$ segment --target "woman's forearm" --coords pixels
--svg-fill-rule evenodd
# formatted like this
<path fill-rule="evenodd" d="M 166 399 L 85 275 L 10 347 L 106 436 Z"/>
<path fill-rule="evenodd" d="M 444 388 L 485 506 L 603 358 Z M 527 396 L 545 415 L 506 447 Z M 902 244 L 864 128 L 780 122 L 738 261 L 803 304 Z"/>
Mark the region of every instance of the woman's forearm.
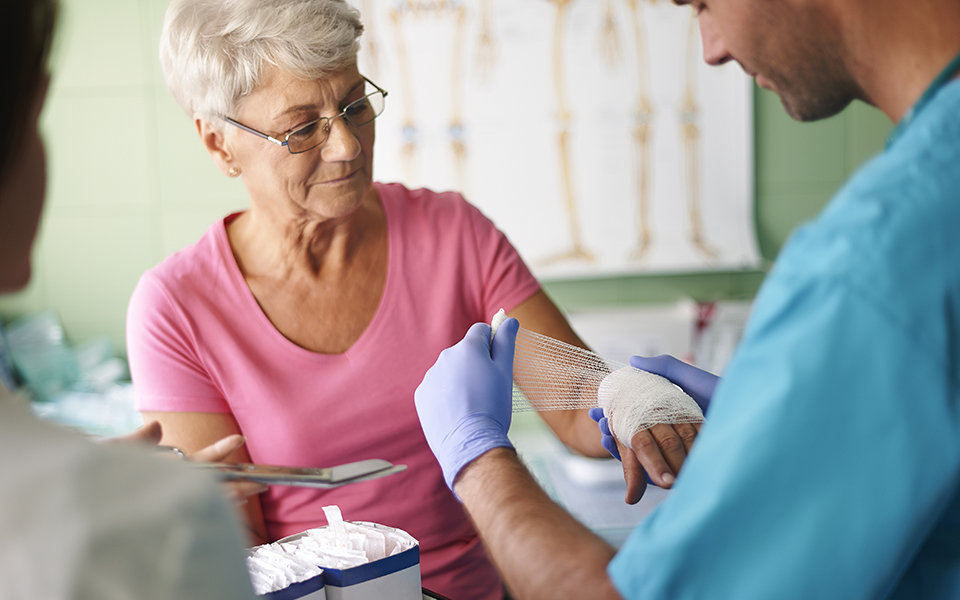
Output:
<path fill-rule="evenodd" d="M 161 424 L 163 435 L 160 443 L 181 448 L 189 456 L 217 441 L 234 434 L 241 434 L 240 429 L 232 415 L 217 413 L 197 413 L 152 411 L 143 413 L 144 423 L 156 421 Z M 259 497 L 255 495 L 246 497 L 246 502 L 236 507 L 238 516 L 247 530 L 248 543 L 254 546 L 267 542 L 267 532 Z M 223 458 L 223 462 L 251 462 L 245 445 L 239 447 L 227 456 Z"/>
<path fill-rule="evenodd" d="M 509 316 L 517 318 L 523 328 L 580 348 L 589 349 L 573 330 L 562 313 L 542 290 L 537 292 L 510 312 Z M 544 411 L 539 414 L 561 441 L 573 450 L 586 456 L 601 457 L 609 456 L 600 443 L 601 437 L 595 422 L 586 414 L 586 410 L 569 410 L 567 411 Z M 569 389 L 565 393 L 572 393 Z"/>

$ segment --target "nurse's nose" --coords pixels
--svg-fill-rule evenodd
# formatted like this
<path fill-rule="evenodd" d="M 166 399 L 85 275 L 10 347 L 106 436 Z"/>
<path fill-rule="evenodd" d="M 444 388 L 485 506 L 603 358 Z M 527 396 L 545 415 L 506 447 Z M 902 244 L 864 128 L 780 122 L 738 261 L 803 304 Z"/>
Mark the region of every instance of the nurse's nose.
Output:
<path fill-rule="evenodd" d="M 734 59 L 733 58 L 726 46 L 708 10 L 701 10 L 697 18 L 702 40 L 704 60 L 708 64 L 714 66 L 722 65 Z"/>

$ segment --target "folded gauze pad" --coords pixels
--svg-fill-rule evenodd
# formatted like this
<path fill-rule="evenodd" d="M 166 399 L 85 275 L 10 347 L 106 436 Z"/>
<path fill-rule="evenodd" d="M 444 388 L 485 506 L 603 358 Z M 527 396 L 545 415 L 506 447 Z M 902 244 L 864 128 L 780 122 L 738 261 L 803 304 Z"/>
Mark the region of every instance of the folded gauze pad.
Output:
<path fill-rule="evenodd" d="M 522 328 L 518 331 L 514 364 L 513 412 L 583 409 L 601 406 L 613 433 L 624 446 L 630 447 L 630 438 L 638 432 L 658 424 L 695 423 L 704 422 L 702 411 L 692 398 L 665 378 L 612 360 L 607 360 L 592 352 Z M 491 322 L 492 336 L 507 317 L 502 309 Z"/>

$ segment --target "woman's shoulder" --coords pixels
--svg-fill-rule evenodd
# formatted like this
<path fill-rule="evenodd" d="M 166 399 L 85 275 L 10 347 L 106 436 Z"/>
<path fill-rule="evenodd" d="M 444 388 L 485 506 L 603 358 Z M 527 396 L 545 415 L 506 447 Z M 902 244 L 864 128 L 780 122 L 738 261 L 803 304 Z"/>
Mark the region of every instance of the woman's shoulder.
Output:
<path fill-rule="evenodd" d="M 145 280 L 151 280 L 162 287 L 172 291 L 186 291 L 186 289 L 202 289 L 209 285 L 212 280 L 223 278 L 227 268 L 227 263 L 224 258 L 224 253 L 230 251 L 226 235 L 225 224 L 232 216 L 215 221 L 196 242 L 177 251 L 165 258 L 162 262 L 148 270 L 143 276 L 138 287 L 142 287 Z"/>
<path fill-rule="evenodd" d="M 466 200 L 461 193 L 454 191 L 447 191 L 439 192 L 426 188 L 410 189 L 400 183 L 377 183 L 377 187 L 382 201 L 387 210 L 393 209 L 425 216 L 442 217 L 450 217 L 463 214 L 477 212 L 476 208 Z"/>
<path fill-rule="evenodd" d="M 475 233 L 495 228 L 493 223 L 475 206 L 466 200 L 461 193 L 453 191 L 437 192 L 428 188 L 410 189 L 398 183 L 376 184 L 388 219 L 405 230 L 423 228 L 436 232 L 440 231 L 461 234 L 466 228 Z"/>

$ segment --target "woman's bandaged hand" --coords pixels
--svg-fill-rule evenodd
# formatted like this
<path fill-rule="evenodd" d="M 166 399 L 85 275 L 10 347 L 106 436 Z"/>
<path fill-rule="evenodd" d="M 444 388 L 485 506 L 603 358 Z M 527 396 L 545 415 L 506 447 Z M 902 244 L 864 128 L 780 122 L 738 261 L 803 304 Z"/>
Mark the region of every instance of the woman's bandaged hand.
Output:
<path fill-rule="evenodd" d="M 626 501 L 634 504 L 643 494 L 644 469 L 649 475 L 650 481 L 662 487 L 670 487 L 681 467 L 699 431 L 703 418 L 701 408 L 707 406 L 718 378 L 669 356 L 651 358 L 633 357 L 631 365 L 645 369 L 628 368 L 620 369 L 607 376 L 597 392 L 601 409 L 590 410 L 590 416 L 599 423 L 604 447 L 616 458 L 629 457 L 624 463 L 625 478 L 629 484 Z M 671 382 L 654 371 L 674 376 L 681 381 Z M 688 395 L 683 384 L 692 386 L 695 396 Z"/>
<path fill-rule="evenodd" d="M 632 367 L 624 367 L 608 374 L 597 389 L 598 403 L 608 421 L 611 433 L 625 446 L 632 448 L 632 439 L 636 433 L 660 424 L 698 423 L 703 421 L 703 414 L 695 401 L 681 389 L 662 376 Z"/>

